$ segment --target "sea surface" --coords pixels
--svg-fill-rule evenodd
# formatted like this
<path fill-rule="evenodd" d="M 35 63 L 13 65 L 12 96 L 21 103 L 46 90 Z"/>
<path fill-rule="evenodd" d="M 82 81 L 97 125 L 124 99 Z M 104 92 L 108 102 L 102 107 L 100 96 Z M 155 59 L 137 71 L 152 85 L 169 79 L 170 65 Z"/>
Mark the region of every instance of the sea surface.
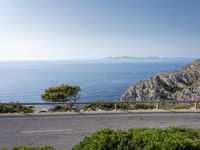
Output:
<path fill-rule="evenodd" d="M 158 73 L 170 71 L 179 69 L 187 64 L 192 62 L 191 58 L 186 60 L 160 61 L 150 62 L 146 61 L 142 62 L 128 61 L 84 61 L 9 61 L 6 62 L 2 61 L 0 63 L 0 102 L 42 102 L 41 95 L 46 88 L 63 84 L 78 85 L 81 87 L 81 97 L 80 101 L 102 101 L 119 100 L 124 91 L 132 84 L 140 80 L 144 80 Z"/>

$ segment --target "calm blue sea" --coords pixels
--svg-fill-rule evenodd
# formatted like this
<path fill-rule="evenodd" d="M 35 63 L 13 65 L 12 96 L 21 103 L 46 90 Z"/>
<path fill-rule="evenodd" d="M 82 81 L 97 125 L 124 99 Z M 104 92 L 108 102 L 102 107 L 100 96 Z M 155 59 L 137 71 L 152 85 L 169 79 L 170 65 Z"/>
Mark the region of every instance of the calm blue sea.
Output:
<path fill-rule="evenodd" d="M 119 100 L 122 94 L 131 84 L 141 80 L 147 79 L 152 76 L 160 72 L 164 72 L 179 69 L 193 60 L 178 60 L 176 61 L 169 61 L 147 62 L 116 62 L 108 61 L 110 62 L 98 61 L 53 61 L 33 62 L 29 61 L 13 62 L 0 62 L 0 101 L 3 102 L 17 101 L 24 102 L 40 102 L 42 101 L 40 97 L 44 90 L 49 87 L 64 84 L 78 85 L 82 88 L 81 95 L 81 101 L 113 100 Z"/>

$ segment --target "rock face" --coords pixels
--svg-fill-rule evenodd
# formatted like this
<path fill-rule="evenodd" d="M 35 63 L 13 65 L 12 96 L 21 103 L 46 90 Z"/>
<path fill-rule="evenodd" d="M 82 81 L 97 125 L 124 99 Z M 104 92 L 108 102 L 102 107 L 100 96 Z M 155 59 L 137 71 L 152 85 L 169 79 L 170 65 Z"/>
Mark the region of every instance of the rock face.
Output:
<path fill-rule="evenodd" d="M 130 86 L 125 92 L 122 96 L 121 99 L 123 101 L 138 101 L 145 100 L 143 101 L 154 100 L 188 100 L 186 101 L 195 100 L 200 100 L 200 59 L 199 59 L 192 63 L 192 64 L 188 65 L 180 70 L 180 71 L 169 72 L 156 75 L 147 80 L 140 81 L 135 84 Z"/>

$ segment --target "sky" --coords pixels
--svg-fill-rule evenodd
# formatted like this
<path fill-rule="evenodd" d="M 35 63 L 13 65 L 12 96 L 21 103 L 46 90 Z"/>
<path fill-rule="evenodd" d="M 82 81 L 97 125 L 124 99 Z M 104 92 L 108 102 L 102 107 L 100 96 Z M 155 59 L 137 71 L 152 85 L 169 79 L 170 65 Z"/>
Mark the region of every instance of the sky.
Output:
<path fill-rule="evenodd" d="M 0 0 L 0 60 L 50 60 L 65 59 L 69 60 L 78 59 L 97 59 L 112 56 L 121 56 L 144 57 L 152 56 L 167 57 L 199 57 L 200 55 L 200 2 L 199 0 Z"/>

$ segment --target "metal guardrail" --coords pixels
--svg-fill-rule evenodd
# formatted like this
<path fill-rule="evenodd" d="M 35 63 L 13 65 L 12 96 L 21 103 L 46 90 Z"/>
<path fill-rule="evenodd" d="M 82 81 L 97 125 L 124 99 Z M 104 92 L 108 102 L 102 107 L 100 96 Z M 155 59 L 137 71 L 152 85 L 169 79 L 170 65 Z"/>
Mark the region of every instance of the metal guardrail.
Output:
<path fill-rule="evenodd" d="M 110 104 L 108 103 L 112 104 L 114 103 L 118 104 L 122 103 L 120 104 L 127 103 L 131 104 L 142 103 L 151 103 L 149 104 L 154 103 L 190 103 L 188 104 L 195 103 L 200 103 L 200 100 L 186 101 L 182 101 L 166 100 L 159 101 L 157 100 L 153 100 L 155 101 L 149 100 L 151 101 L 103 101 L 87 102 L 88 101 L 84 102 L 38 102 L 34 103 L 30 102 L 32 103 L 26 102 L 7 102 L 1 103 L 0 101 L 0 105 L 18 105 L 16 104 L 23 105 L 30 105 L 28 106 L 34 105 L 32 106 L 37 105 L 65 105 L 69 104 L 67 105 L 82 104 L 94 104 L 105 103 Z"/>
<path fill-rule="evenodd" d="M 107 104 L 112 104 L 114 105 L 114 109 L 117 109 L 117 104 L 135 104 L 139 103 L 154 104 L 156 105 L 156 109 L 159 109 L 160 108 L 160 104 L 167 103 L 186 103 L 190 104 L 194 103 L 194 109 L 197 109 L 198 103 L 200 103 L 200 100 L 186 101 L 180 101 L 168 100 L 160 101 L 156 100 L 154 101 L 150 100 L 152 101 L 103 101 L 87 102 L 46 102 L 27 103 L 21 102 L 23 103 L 18 102 L 2 103 L 0 101 L 0 105 L 17 105 L 17 110 L 19 110 L 20 105 L 34 106 L 43 105 L 56 105 L 54 106 L 59 105 L 76 105 L 93 104 L 102 104 L 100 103 Z"/>

